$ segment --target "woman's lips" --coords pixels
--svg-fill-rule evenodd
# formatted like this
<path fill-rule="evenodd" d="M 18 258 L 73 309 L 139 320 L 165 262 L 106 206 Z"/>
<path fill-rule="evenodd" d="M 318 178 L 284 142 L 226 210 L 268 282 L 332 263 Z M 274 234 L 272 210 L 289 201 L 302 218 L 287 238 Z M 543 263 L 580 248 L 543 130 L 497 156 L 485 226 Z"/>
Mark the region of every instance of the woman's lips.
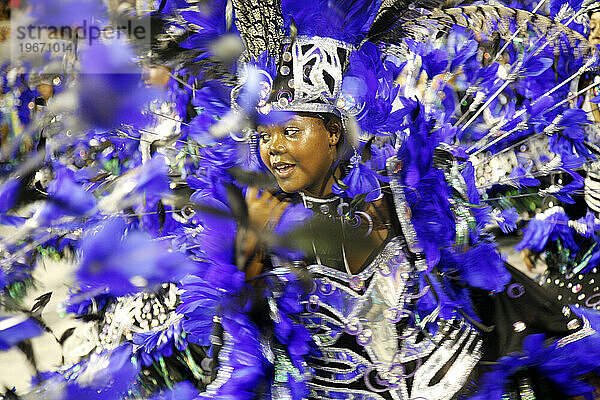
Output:
<path fill-rule="evenodd" d="M 277 164 L 273 164 L 273 170 L 278 177 L 281 178 L 286 178 L 288 177 L 294 172 L 295 168 L 295 164 L 285 163 L 275 163 Z"/>

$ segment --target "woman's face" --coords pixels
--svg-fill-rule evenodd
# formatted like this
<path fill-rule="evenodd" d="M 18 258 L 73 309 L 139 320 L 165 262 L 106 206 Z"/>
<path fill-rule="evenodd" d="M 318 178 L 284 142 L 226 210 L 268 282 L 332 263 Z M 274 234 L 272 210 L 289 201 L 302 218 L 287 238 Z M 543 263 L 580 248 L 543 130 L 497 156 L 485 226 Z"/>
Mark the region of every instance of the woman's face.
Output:
<path fill-rule="evenodd" d="M 258 126 L 260 156 L 262 160 L 275 177 L 281 189 L 288 194 L 301 191 L 316 197 L 330 194 L 333 181 L 331 167 L 337 156 L 336 146 L 340 137 L 341 129 L 327 129 L 322 119 L 316 116 L 297 115 L 281 125 L 275 126 Z"/>

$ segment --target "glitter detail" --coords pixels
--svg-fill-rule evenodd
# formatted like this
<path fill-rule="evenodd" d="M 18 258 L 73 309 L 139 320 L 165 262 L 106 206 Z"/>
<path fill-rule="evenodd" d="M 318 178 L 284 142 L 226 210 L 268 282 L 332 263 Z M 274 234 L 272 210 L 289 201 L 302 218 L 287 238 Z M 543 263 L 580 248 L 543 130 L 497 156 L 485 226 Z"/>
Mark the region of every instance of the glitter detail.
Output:
<path fill-rule="evenodd" d="M 370 343 L 373 335 L 372 331 L 369 329 L 365 329 L 358 334 L 356 339 L 357 343 L 363 346 L 364 346 Z"/>
<path fill-rule="evenodd" d="M 358 291 L 362 290 L 365 287 L 364 282 L 364 281 L 359 278 L 355 277 L 350 280 L 350 286 L 353 290 Z"/>
<path fill-rule="evenodd" d="M 259 108 L 259 112 L 264 115 L 269 114 L 272 110 L 272 105 L 268 103 L 268 104 L 265 105 Z"/>
<path fill-rule="evenodd" d="M 358 333 L 360 329 L 360 323 L 358 319 L 359 318 L 353 317 L 348 322 L 345 327 L 346 332 L 350 334 L 354 335 Z"/>
<path fill-rule="evenodd" d="M 567 329 L 572 330 L 578 329 L 581 325 L 580 321 L 576 319 L 573 319 L 567 323 Z"/>
<path fill-rule="evenodd" d="M 577 285 L 573 285 L 572 290 L 573 293 L 577 293 L 581 291 L 582 289 L 582 285 L 580 284 L 575 284 Z"/>
<path fill-rule="evenodd" d="M 522 321 L 518 321 L 512 324 L 515 332 L 521 332 L 525 330 L 526 328 L 526 324 Z"/>
<path fill-rule="evenodd" d="M 534 391 L 531 383 L 531 379 L 528 377 L 523 378 L 519 379 L 519 391 L 520 399 L 523 400 L 536 400 L 535 392 Z"/>

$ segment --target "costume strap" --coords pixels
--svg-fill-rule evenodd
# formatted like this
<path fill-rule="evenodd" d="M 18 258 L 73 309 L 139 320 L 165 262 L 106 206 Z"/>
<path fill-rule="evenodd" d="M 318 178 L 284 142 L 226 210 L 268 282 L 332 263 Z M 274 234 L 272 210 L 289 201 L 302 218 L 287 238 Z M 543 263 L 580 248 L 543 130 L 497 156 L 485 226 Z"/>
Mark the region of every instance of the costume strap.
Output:
<path fill-rule="evenodd" d="M 391 156 L 386 163 L 386 167 L 390 181 L 390 186 L 393 196 L 395 209 L 404 235 L 409 249 L 417 258 L 415 262 L 416 267 L 419 271 L 423 271 L 427 269 L 426 259 L 418 242 L 417 234 L 411 221 L 412 214 L 411 209 L 406 200 L 399 173 L 402 168 L 402 161 L 395 156 Z"/>

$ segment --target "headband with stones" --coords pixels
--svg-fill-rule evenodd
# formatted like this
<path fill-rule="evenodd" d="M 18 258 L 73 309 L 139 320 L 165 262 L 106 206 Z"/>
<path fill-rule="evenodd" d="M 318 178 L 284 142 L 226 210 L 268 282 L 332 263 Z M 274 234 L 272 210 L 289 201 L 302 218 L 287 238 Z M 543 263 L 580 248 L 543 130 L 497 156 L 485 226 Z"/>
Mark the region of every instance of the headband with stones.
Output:
<path fill-rule="evenodd" d="M 343 118 L 355 115 L 360 111 L 360 105 L 356 104 L 350 96 L 342 92 L 343 73 L 347 66 L 350 53 L 354 50 L 354 46 L 335 39 L 323 37 L 297 37 L 293 41 L 289 39 L 284 41 L 276 76 L 272 77 L 268 72 L 262 71 L 261 89 L 257 106 L 258 113 L 266 114 L 275 111 L 332 113 Z M 236 99 L 245 82 L 245 75 L 241 73 L 241 85 L 232 91 L 232 105 L 239 110 Z"/>

